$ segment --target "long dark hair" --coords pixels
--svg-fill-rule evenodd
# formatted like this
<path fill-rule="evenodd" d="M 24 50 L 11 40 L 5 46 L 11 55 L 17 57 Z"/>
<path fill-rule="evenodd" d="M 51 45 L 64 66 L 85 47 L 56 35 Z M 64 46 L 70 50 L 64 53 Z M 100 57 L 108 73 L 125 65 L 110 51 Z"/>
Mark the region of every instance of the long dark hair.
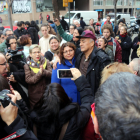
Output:
<path fill-rule="evenodd" d="M 56 83 L 51 83 L 53 84 L 48 85 L 44 94 L 40 101 L 35 105 L 34 109 L 38 116 L 38 122 L 40 125 L 41 123 L 43 127 L 41 128 L 46 128 L 46 126 L 50 129 L 53 134 L 55 132 L 57 127 L 55 127 L 59 125 L 58 117 L 59 115 L 59 111 L 63 108 L 70 104 L 71 102 L 65 91 L 61 85 Z"/>
<path fill-rule="evenodd" d="M 30 26 L 33 27 L 35 27 L 38 32 L 39 32 L 40 29 L 39 28 L 35 21 L 31 21 L 31 22 Z"/>

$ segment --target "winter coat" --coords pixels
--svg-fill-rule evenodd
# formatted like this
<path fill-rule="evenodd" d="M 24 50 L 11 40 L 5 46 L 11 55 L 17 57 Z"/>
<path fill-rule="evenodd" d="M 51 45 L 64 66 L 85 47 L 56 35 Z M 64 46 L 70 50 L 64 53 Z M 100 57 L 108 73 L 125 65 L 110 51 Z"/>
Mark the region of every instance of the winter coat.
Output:
<path fill-rule="evenodd" d="M 109 57 L 112 63 L 113 61 L 114 63 L 114 57 L 113 52 L 110 48 L 106 47 L 105 50 L 105 51 Z"/>
<path fill-rule="evenodd" d="M 27 34 L 29 34 L 30 35 L 32 40 L 32 44 L 38 44 L 39 42 L 38 32 L 35 27 L 28 27 L 27 30 Z"/>
<path fill-rule="evenodd" d="M 20 114 L 21 112 L 19 111 L 17 116 L 15 120 L 8 126 L 6 124 L 1 118 L 0 116 L 0 139 L 1 139 L 15 133 L 17 130 L 21 129 L 26 128 L 25 121 L 24 123 L 25 119 L 24 121 L 20 116 L 22 114 Z M 32 131 L 28 129 L 26 132 L 24 135 L 18 138 L 15 138 L 15 140 L 38 140 L 35 136 Z M 27 113 L 28 109 L 25 105 L 25 104 L 22 103 L 25 102 L 21 99 L 22 100 L 17 100 L 16 104 L 17 104 L 26 116 L 27 116 Z M 28 123 L 28 127 L 29 129 L 29 126 L 31 122 L 31 120 L 29 119 L 27 119 Z M 22 116 L 23 118 L 23 115 Z"/>
<path fill-rule="evenodd" d="M 64 20 L 59 21 L 61 22 L 62 28 L 63 26 L 64 31 L 69 30 L 69 28 L 68 23 Z"/>
<path fill-rule="evenodd" d="M 57 69 L 54 70 L 54 68 L 52 72 L 51 83 L 57 83 L 61 85 L 64 89 L 68 96 L 69 97 L 72 99 L 72 102 L 78 102 L 80 105 L 80 96 L 76 86 L 74 82 L 74 81 L 71 80 L 71 78 L 67 79 L 59 79 L 57 76 L 57 70 L 62 69 L 66 69 L 75 68 L 75 56 L 72 60 L 72 64 L 73 63 L 72 65 L 68 60 L 65 60 L 65 65 L 63 64 L 58 64 L 57 62 Z"/>
<path fill-rule="evenodd" d="M 104 67 L 108 65 L 110 62 L 111 64 L 111 61 L 107 54 L 101 49 L 97 49 L 97 48 L 95 45 L 94 48 L 91 54 L 91 58 L 89 63 L 87 71 L 86 76 L 87 79 L 90 84 L 92 91 L 92 93 L 95 97 L 95 94 L 99 86 L 101 75 L 101 73 Z M 83 56 L 83 52 L 82 52 L 77 56 L 76 61 L 75 67 L 79 69 L 82 56 Z M 78 48 L 77 51 L 79 51 Z"/>
<path fill-rule="evenodd" d="M 114 62 L 122 62 L 122 49 L 120 45 L 117 40 L 115 40 L 112 36 L 111 38 L 113 42 L 113 51 L 112 49 L 114 57 Z M 96 44 L 98 43 L 98 39 L 95 44 L 97 45 L 95 46 L 99 46 Z"/>
<path fill-rule="evenodd" d="M 14 31 L 15 36 L 16 34 L 17 39 L 19 39 L 19 37 L 23 36 L 21 35 L 26 35 L 27 33 L 27 32 L 23 27 L 21 30 L 17 29 Z"/>
<path fill-rule="evenodd" d="M 90 117 L 91 109 L 91 104 L 93 103 L 94 99 L 90 86 L 88 82 L 84 76 L 82 76 L 77 79 L 77 80 L 74 81 L 77 88 L 80 93 L 81 101 L 81 106 L 80 106 L 77 104 L 70 104 L 65 107 L 64 108 L 60 110 L 59 115 L 58 122 L 59 120 L 59 126 L 58 124 L 57 129 L 58 131 L 54 134 L 52 134 L 50 128 L 46 126 L 46 129 L 41 130 L 42 126 L 41 124 L 37 124 L 38 139 L 41 140 L 58 140 L 61 130 L 62 126 L 66 123 L 69 122 L 68 125 L 66 132 L 64 135 L 63 140 L 78 140 L 82 139 L 80 137 L 86 125 L 87 124 Z"/>
<path fill-rule="evenodd" d="M 124 37 L 123 37 L 119 35 L 119 39 L 121 40 L 120 46 L 121 44 L 122 52 L 122 62 L 127 63 L 125 64 L 129 64 L 129 60 L 130 52 L 132 44 L 132 42 L 131 38 L 127 35 Z"/>
<path fill-rule="evenodd" d="M 5 45 L 6 41 L 5 39 L 4 42 L 0 44 L 0 51 L 1 53 L 5 53 L 5 50 L 7 47 L 6 43 Z"/>
<path fill-rule="evenodd" d="M 31 57 L 28 57 L 27 59 L 27 63 L 28 64 L 24 65 L 25 75 L 25 79 L 28 84 L 28 90 L 30 106 L 32 108 L 40 99 L 44 93 L 47 85 L 50 84 L 50 80 L 52 72 L 52 71 L 49 61 L 47 60 L 42 56 L 41 55 L 39 66 L 42 65 L 43 65 L 43 73 L 40 73 L 39 70 L 40 69 L 35 63 L 31 61 Z"/>
<path fill-rule="evenodd" d="M 131 60 L 133 60 L 135 58 L 139 58 L 137 55 L 137 50 L 139 47 L 140 46 L 136 44 L 139 42 L 140 42 L 138 39 L 138 37 L 135 37 L 133 41 L 132 46 L 133 51 L 131 56 Z"/>

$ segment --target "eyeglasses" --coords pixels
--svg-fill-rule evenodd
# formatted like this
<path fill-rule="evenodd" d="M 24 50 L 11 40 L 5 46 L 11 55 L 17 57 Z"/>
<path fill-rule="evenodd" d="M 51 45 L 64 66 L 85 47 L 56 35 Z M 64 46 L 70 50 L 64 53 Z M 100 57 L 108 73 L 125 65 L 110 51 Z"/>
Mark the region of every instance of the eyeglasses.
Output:
<path fill-rule="evenodd" d="M 62 53 L 67 54 L 68 52 L 71 53 L 75 50 L 69 50 Z"/>
<path fill-rule="evenodd" d="M 4 64 L 0 64 L 1 65 L 5 66 L 4 65 L 6 66 L 7 62 L 2 63 Z"/>
<path fill-rule="evenodd" d="M 6 36 L 13 36 L 15 34 L 6 34 Z"/>
<path fill-rule="evenodd" d="M 4 39 L 4 37 L 1 37 L 1 39 Z"/>
<path fill-rule="evenodd" d="M 42 52 L 31 52 L 35 55 L 36 54 L 40 54 Z"/>
<path fill-rule="evenodd" d="M 75 28 L 69 28 L 71 30 Z"/>

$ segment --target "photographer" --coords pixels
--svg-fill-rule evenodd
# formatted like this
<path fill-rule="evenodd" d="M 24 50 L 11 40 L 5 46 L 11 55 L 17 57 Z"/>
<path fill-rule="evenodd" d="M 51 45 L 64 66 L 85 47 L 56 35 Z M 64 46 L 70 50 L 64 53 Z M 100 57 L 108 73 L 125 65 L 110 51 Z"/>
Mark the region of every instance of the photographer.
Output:
<path fill-rule="evenodd" d="M 6 54 L 6 59 L 8 60 L 9 64 L 9 70 L 8 79 L 11 83 L 12 87 L 20 93 L 23 99 L 26 103 L 28 106 L 28 102 L 27 93 L 28 95 L 27 87 L 27 83 L 25 81 L 25 75 L 24 68 L 23 68 L 25 63 L 26 65 L 26 60 L 23 52 L 18 50 L 17 46 L 17 42 L 15 37 L 13 36 L 11 36 L 6 39 L 7 49 L 5 50 Z"/>
<path fill-rule="evenodd" d="M 24 121 L 18 114 L 18 109 L 15 105 L 14 107 L 11 103 L 7 106 L 5 107 L 4 108 L 2 103 L 0 106 L 0 139 L 4 140 L 10 138 L 8 137 L 13 137 L 17 140 L 37 140 L 37 139 L 31 131 L 26 129 L 26 124 L 25 126 Z M 2 97 L 3 90 L 6 89 L 10 89 L 9 85 L 6 79 L 1 75 L 0 76 L 0 94 Z M 10 100 L 14 103 L 16 103 L 17 99 L 19 98 L 19 93 L 17 97 L 17 95 L 10 94 L 6 94 L 12 99 Z M 15 136 L 16 132 L 20 129 L 24 129 L 26 131 L 22 134 L 24 135 Z M 2 99 L 3 98 L 0 98 L 0 102 L 2 102 L 4 103 Z M 17 93 L 15 92 L 14 92 L 15 94 Z"/>

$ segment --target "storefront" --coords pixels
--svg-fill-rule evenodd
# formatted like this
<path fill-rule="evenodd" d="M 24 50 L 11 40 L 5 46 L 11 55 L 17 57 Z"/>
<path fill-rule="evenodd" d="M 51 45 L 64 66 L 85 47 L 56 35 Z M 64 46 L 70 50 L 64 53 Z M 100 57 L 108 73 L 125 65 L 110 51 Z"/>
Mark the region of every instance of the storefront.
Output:
<path fill-rule="evenodd" d="M 94 10 L 98 12 L 98 18 L 100 22 L 100 19 L 103 19 L 103 11 L 105 10 L 101 9 L 96 9 Z"/>

